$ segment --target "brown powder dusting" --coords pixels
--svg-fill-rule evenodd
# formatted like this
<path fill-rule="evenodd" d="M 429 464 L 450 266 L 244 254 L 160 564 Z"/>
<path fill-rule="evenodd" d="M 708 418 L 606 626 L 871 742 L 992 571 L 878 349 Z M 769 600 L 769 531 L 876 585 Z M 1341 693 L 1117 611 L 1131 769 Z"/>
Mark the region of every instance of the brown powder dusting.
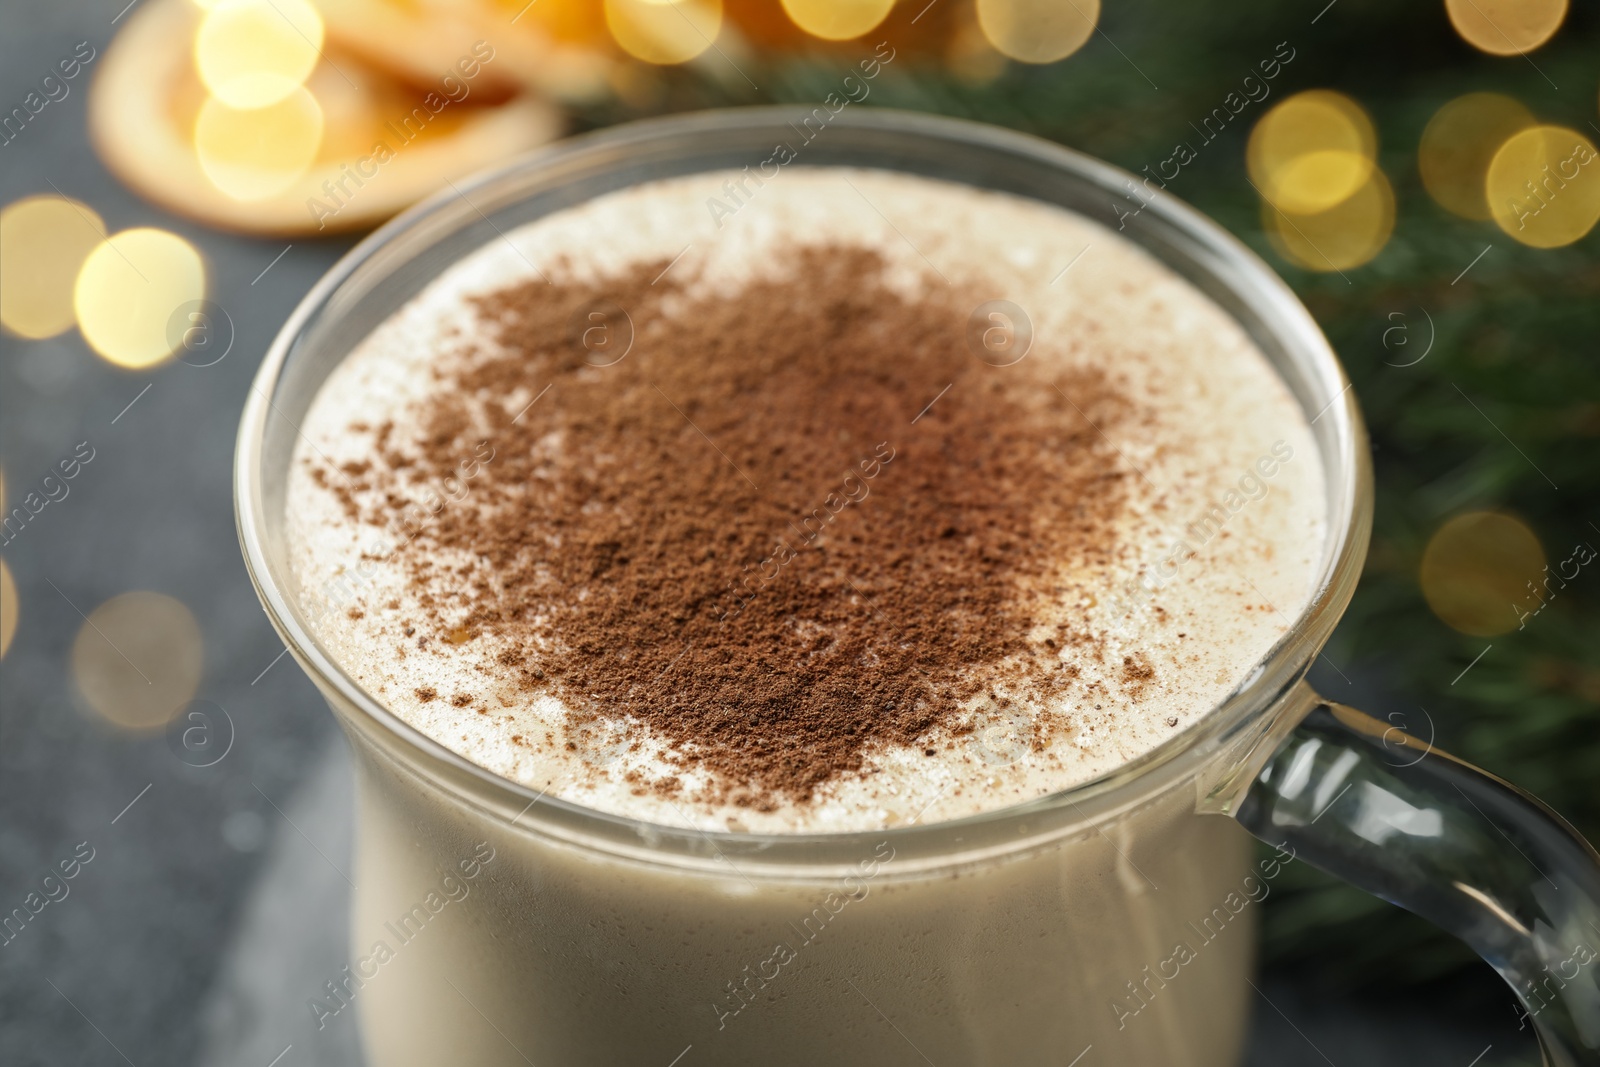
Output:
<path fill-rule="evenodd" d="M 1144 656 L 1124 656 L 1122 662 L 1121 678 L 1125 688 L 1132 695 L 1142 695 L 1146 686 L 1155 679 L 1155 671 Z"/>
<path fill-rule="evenodd" d="M 875 252 L 832 246 L 799 249 L 781 277 L 751 280 L 737 295 L 707 294 L 684 263 L 655 285 L 666 263 L 645 263 L 600 284 L 561 280 L 523 283 L 478 301 L 489 343 L 441 358 L 439 387 L 418 418 L 424 432 L 412 442 L 389 421 L 376 428 L 371 469 L 344 468 L 364 503 L 361 518 L 393 533 L 434 635 L 496 663 L 528 692 L 554 691 L 573 710 L 569 739 L 598 719 L 644 721 L 681 768 L 709 771 L 719 798 L 768 808 L 780 797 L 800 799 L 885 745 L 925 746 L 936 727 L 971 733 L 965 707 L 1076 684 L 1071 658 L 1100 655 L 1099 642 L 1059 612 L 1070 587 L 1111 562 L 1128 489 L 1107 438 L 1137 412 L 1109 374 L 1035 357 L 1005 368 L 986 365 L 967 347 L 969 311 L 997 294 L 948 288 L 934 277 L 915 300 L 890 290 Z M 621 333 L 591 335 L 589 349 L 575 341 L 591 322 Z M 1153 672 L 1130 661 L 1127 681 L 1141 688 Z M 448 498 L 420 520 L 415 500 Z"/>

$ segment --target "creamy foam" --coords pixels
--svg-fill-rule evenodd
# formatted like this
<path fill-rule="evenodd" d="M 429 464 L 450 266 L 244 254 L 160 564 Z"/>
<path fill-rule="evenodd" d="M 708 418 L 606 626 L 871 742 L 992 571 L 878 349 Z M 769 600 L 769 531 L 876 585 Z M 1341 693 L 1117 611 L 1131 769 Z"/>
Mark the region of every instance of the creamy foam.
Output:
<path fill-rule="evenodd" d="M 657 822 L 771 831 L 857 830 L 960 817 L 1054 792 L 1112 770 L 1191 725 L 1239 685 L 1309 601 L 1325 535 L 1324 484 L 1309 428 L 1283 384 L 1240 328 L 1209 300 L 1120 236 L 1061 209 L 962 186 L 869 171 L 792 168 L 757 190 L 732 217 L 707 210 L 731 175 L 708 174 L 635 187 L 535 222 L 463 259 L 377 330 L 329 377 L 305 420 L 288 493 L 288 531 L 301 602 L 329 650 L 355 679 L 415 727 L 494 772 L 580 804 Z M 909 295 L 995 291 L 1027 311 L 1033 335 L 1026 368 L 1106 368 L 1141 409 L 1141 420 L 1097 433 L 1096 450 L 1123 475 L 1125 499 L 1103 561 L 1053 577 L 1039 627 L 1061 623 L 1093 637 L 1094 655 L 1073 644 L 1056 653 L 1074 675 L 1070 685 L 1020 691 L 1000 677 L 996 700 L 975 700 L 914 745 L 881 746 L 866 753 L 862 769 L 833 777 L 806 798 L 759 806 L 731 802 L 704 769 L 686 766 L 644 722 L 594 721 L 575 733 L 562 700 L 511 681 L 494 640 L 425 640 L 416 623 L 479 562 L 441 552 L 432 580 L 419 584 L 380 531 L 353 521 L 336 470 L 374 463 L 373 427 L 391 421 L 393 439 L 416 439 L 443 355 L 485 340 L 473 298 L 531 279 L 597 280 L 656 259 L 692 280 L 687 291 L 737 298 L 753 277 L 780 277 L 797 244 L 866 247 L 883 259 L 887 284 Z M 531 403 L 560 403 L 532 389 L 492 399 L 513 414 Z M 1068 419 L 1087 417 L 1064 396 L 1046 398 Z M 651 787 L 665 778 L 678 780 L 674 792 Z"/>

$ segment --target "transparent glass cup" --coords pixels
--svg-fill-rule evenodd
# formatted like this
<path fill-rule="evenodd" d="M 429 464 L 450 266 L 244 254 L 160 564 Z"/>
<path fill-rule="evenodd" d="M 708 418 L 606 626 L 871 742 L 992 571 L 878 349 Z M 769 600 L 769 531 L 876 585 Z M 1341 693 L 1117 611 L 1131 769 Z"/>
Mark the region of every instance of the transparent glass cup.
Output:
<path fill-rule="evenodd" d="M 802 108 L 759 108 L 658 119 L 569 140 L 454 188 L 392 221 L 346 256 L 299 305 L 267 354 L 243 414 L 236 461 L 236 513 L 246 564 L 273 625 L 330 704 L 357 756 L 359 786 L 351 967 L 308 999 L 321 1020 L 354 1006 L 372 1064 L 877 1064 L 881 1063 L 1070 1064 L 1089 1050 L 1127 1065 L 1236 1063 L 1248 1014 L 1256 913 L 1285 865 L 1308 861 L 1430 919 L 1468 942 L 1512 984 L 1551 1064 L 1600 1064 L 1600 856 L 1539 801 L 1391 726 L 1320 698 L 1303 679 L 1351 597 L 1368 544 L 1372 508 L 1369 448 L 1347 378 L 1309 313 L 1266 265 L 1214 223 L 1159 191 L 1130 215 L 1129 174 L 1054 144 L 987 125 L 852 107 L 821 124 Z M 352 680 L 314 635 L 285 556 L 285 486 L 299 424 L 325 377 L 361 339 L 456 260 L 515 227 L 613 190 L 658 178 L 757 165 L 782 141 L 798 149 L 797 165 L 850 165 L 938 177 L 1057 204 L 1114 228 L 1206 293 L 1255 338 L 1311 421 L 1327 480 L 1329 527 L 1316 598 L 1240 688 L 1185 732 L 1102 778 L 1035 801 L 965 819 L 865 833 L 768 835 L 664 827 L 586 809 L 495 776 L 407 725 Z M 1278 848 L 1263 861 L 1240 826 Z"/>

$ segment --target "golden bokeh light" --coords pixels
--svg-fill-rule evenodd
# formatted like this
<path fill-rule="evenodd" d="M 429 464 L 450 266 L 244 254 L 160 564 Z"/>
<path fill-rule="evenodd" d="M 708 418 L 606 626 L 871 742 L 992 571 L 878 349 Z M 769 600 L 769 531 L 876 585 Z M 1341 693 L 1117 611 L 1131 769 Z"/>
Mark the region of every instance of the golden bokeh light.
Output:
<path fill-rule="evenodd" d="M 1600 219 L 1600 161 L 1594 144 L 1577 130 L 1540 124 L 1520 131 L 1502 143 L 1489 165 L 1485 185 L 1488 204 L 1496 223 L 1512 238 L 1531 247 L 1552 248 L 1570 244 L 1584 237 Z"/>
<path fill-rule="evenodd" d="M 1495 55 L 1513 55 L 1529 52 L 1548 41 L 1560 27 L 1568 7 L 1568 0 L 1446 0 L 1446 8 L 1452 24 L 1463 39 L 1480 50 Z"/>
<path fill-rule="evenodd" d="M 176 346 L 169 327 L 173 314 L 185 305 L 205 298 L 205 271 L 199 252 L 183 238 L 159 229 L 141 228 L 123 231 L 101 242 L 86 258 L 75 282 L 74 305 L 78 325 L 86 341 L 97 353 L 114 364 L 130 368 L 148 367 L 167 358 Z"/>
<path fill-rule="evenodd" d="M 606 25 L 619 46 L 636 58 L 658 65 L 685 63 L 710 47 L 720 32 L 723 12 L 721 0 L 605 0 Z"/>
<path fill-rule="evenodd" d="M 1374 169 L 1377 141 L 1374 126 L 1362 107 L 1346 95 L 1326 90 L 1309 90 L 1289 97 L 1268 111 L 1252 130 L 1247 148 L 1247 168 L 1252 182 L 1265 198 L 1289 214 L 1317 214 L 1333 208 L 1365 188 Z"/>
<path fill-rule="evenodd" d="M 1034 64 L 1055 62 L 1072 54 L 1084 45 L 1096 29 L 1101 9 L 1100 0 L 976 0 L 976 14 L 980 30 L 998 52 L 1014 60 Z"/>
<path fill-rule="evenodd" d="M 1391 186 L 1382 171 L 1374 167 L 1369 173 L 1366 183 L 1352 195 L 1325 211 L 1311 214 L 1287 213 L 1269 203 L 1262 205 L 1264 225 L 1272 242 L 1285 257 L 1306 269 L 1323 272 L 1343 271 L 1364 265 L 1380 252 L 1392 234 L 1395 218 L 1395 201 Z"/>
<path fill-rule="evenodd" d="M 0 658 L 3 658 L 8 650 L 16 632 L 19 616 L 19 607 L 15 583 L 11 572 L 4 560 L 0 558 Z"/>
<path fill-rule="evenodd" d="M 310 91 L 297 86 L 287 97 L 259 109 L 234 109 L 213 96 L 204 101 L 195 123 L 194 142 L 201 167 L 218 190 L 239 201 L 254 201 L 272 197 L 293 185 L 317 157 L 324 133 L 323 111 Z"/>
<path fill-rule="evenodd" d="M 1516 99 L 1493 92 L 1475 92 L 1460 96 L 1439 108 L 1422 133 L 1418 151 L 1419 173 L 1426 189 L 1436 202 L 1455 215 L 1476 220 L 1488 220 L 1492 214 L 1484 191 L 1488 166 L 1501 145 L 1517 132 L 1536 123 L 1533 114 Z"/>
<path fill-rule="evenodd" d="M 828 40 L 846 40 L 861 36 L 881 23 L 894 5 L 894 0 L 782 0 L 782 6 L 794 24 L 811 35 Z"/>
<path fill-rule="evenodd" d="M 140 590 L 115 597 L 93 610 L 79 630 L 71 651 L 71 669 L 79 691 L 96 712 L 118 727 L 137 731 L 158 729 L 192 699 L 200 681 L 203 661 L 203 643 L 197 623 L 185 605 L 170 596 Z"/>
<path fill-rule="evenodd" d="M 1520 628 L 1524 614 L 1540 608 L 1545 556 L 1537 536 L 1523 522 L 1505 513 L 1475 510 L 1451 518 L 1436 531 L 1426 547 L 1418 576 L 1424 596 L 1433 612 L 1450 627 L 1468 635 L 1490 637 Z"/>
<path fill-rule="evenodd" d="M 974 20 L 957 28 L 952 35 L 945 50 L 945 63 L 955 77 L 968 85 L 983 86 L 997 80 L 1006 69 L 1007 60 L 990 43 Z"/>
<path fill-rule="evenodd" d="M 259 108 L 283 99 L 304 82 L 318 62 L 324 38 L 323 20 L 309 0 L 219 0 L 208 9 L 196 33 L 194 44 L 195 67 L 205 87 L 220 100 L 234 108 Z"/>
<path fill-rule="evenodd" d="M 27 197 L 5 207 L 0 217 L 0 323 L 23 338 L 39 339 L 54 336 L 72 327 L 74 321 L 73 292 L 75 278 L 86 257 L 105 238 L 105 228 L 99 216 L 82 203 L 52 195 Z"/>

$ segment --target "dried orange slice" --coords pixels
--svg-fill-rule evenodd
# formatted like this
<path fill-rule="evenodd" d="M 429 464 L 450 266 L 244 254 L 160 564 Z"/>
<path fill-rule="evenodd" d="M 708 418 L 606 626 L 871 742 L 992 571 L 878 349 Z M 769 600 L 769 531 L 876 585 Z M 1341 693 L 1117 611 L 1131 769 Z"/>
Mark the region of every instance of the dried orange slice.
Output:
<path fill-rule="evenodd" d="M 432 80 L 398 78 L 329 43 L 304 88 L 319 116 L 309 119 L 303 100 L 296 115 L 218 113 L 195 70 L 191 43 L 201 14 L 189 0 L 154 0 L 138 7 L 101 59 L 89 100 L 90 136 L 106 165 L 138 193 L 168 209 L 224 229 L 263 234 L 304 235 L 370 227 L 460 177 L 552 140 L 562 133 L 563 113 L 543 96 L 526 90 L 507 97 L 504 84 L 483 80 L 490 65 L 478 64 L 476 75 L 440 70 Z M 317 137 L 314 150 L 307 151 L 305 137 Z M 295 138 L 279 147 L 272 138 Z"/>
<path fill-rule="evenodd" d="M 449 74 L 478 66 L 483 91 L 507 93 L 528 88 L 562 100 L 591 100 L 604 93 L 617 60 L 596 4 L 557 4 L 524 0 L 461 0 L 445 5 L 404 3 L 397 0 L 317 0 L 331 43 L 404 80 L 427 85 Z"/>

